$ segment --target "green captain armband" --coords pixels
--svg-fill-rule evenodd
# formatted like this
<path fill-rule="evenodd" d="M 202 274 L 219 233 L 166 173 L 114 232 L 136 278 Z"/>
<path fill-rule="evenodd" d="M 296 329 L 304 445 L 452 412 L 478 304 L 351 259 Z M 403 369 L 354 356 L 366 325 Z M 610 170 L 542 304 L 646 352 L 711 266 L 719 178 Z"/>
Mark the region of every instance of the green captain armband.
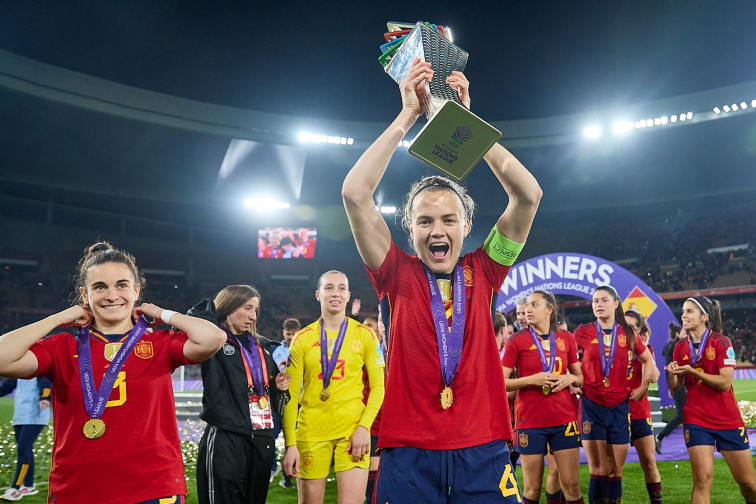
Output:
<path fill-rule="evenodd" d="M 483 248 L 491 259 L 504 266 L 511 266 L 515 261 L 524 247 L 525 243 L 517 243 L 510 240 L 497 231 L 496 225 L 494 226 L 483 244 Z"/>

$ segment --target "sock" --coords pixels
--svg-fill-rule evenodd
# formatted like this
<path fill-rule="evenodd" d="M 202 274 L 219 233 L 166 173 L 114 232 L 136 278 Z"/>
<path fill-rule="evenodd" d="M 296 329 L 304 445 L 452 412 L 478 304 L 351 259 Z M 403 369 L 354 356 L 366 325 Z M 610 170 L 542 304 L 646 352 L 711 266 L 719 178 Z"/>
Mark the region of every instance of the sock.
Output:
<path fill-rule="evenodd" d="M 547 504 L 562 504 L 562 499 L 563 495 L 561 490 L 560 490 L 555 493 L 552 494 L 547 492 L 546 493 Z"/>
<path fill-rule="evenodd" d="M 366 496 L 366 503 L 372 503 L 373 501 L 375 490 L 375 485 L 377 478 L 378 471 L 369 471 L 367 484 L 365 496 Z"/>
<path fill-rule="evenodd" d="M 662 485 L 661 481 L 656 483 L 646 483 L 647 490 L 649 495 L 651 504 L 662 504 Z"/>
<path fill-rule="evenodd" d="M 620 504 L 622 496 L 622 478 L 606 478 L 606 491 L 605 496 L 610 504 Z"/>
<path fill-rule="evenodd" d="M 565 504 L 584 504 L 584 501 L 583 497 L 581 497 L 577 500 L 571 501 L 565 501 Z"/>
<path fill-rule="evenodd" d="M 588 494 L 589 504 L 596 504 L 601 497 L 604 497 L 600 492 L 600 487 L 601 477 L 596 475 L 591 474 L 589 482 Z"/>
<path fill-rule="evenodd" d="M 538 504 L 539 502 L 539 500 L 535 500 L 529 499 L 523 495 L 522 497 L 523 499 L 523 504 Z"/>

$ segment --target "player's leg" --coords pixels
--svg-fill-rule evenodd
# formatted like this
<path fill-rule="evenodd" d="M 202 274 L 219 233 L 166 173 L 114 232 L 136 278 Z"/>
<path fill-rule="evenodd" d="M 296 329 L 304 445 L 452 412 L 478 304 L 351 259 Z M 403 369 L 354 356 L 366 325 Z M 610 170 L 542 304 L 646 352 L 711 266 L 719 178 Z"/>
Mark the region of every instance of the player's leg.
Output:
<path fill-rule="evenodd" d="M 343 438 L 338 441 L 335 449 L 334 464 L 334 468 L 336 472 L 338 492 L 338 504 L 362 504 L 364 501 L 368 477 L 368 472 L 370 464 L 370 458 L 366 455 L 359 461 L 354 461 L 351 456 L 347 451 L 351 441 L 347 438 Z"/>
<path fill-rule="evenodd" d="M 644 474 L 645 480 L 651 503 L 662 502 L 662 492 L 661 477 L 656 464 L 655 455 L 655 443 L 653 434 L 652 433 L 632 441 L 638 455 L 640 464 Z"/>
<path fill-rule="evenodd" d="M 693 481 L 693 486 L 691 500 L 691 504 L 708 504 L 710 501 L 710 491 L 713 479 L 713 458 L 714 446 L 713 445 L 697 445 L 688 447 L 688 451 Z"/>
<path fill-rule="evenodd" d="M 322 504 L 324 500 L 326 481 L 337 444 L 337 440 L 316 442 L 309 442 L 298 440 L 297 445 L 300 455 L 300 473 L 297 481 L 299 504 Z"/>
<path fill-rule="evenodd" d="M 747 503 L 751 503 L 756 502 L 756 474 L 754 470 L 750 447 L 745 428 L 720 431 L 717 440 L 717 447 L 729 466 L 731 474 L 740 487 L 740 491 Z"/>
<path fill-rule="evenodd" d="M 559 480 L 559 476 L 558 465 L 552 453 L 549 451 L 546 455 L 546 463 L 548 467 L 545 484 L 545 488 L 547 500 L 547 504 L 562 502 L 563 496 Z"/>
<path fill-rule="evenodd" d="M 559 476 L 560 486 L 566 501 L 570 502 L 577 501 L 582 498 L 579 481 L 580 452 L 578 448 L 571 448 L 562 450 L 554 451 L 553 455 L 559 470 L 558 474 Z"/>
<path fill-rule="evenodd" d="M 543 459 L 544 454 L 526 454 L 521 452 L 520 457 L 520 462 L 522 470 L 522 479 L 523 497 L 526 504 L 539 502 L 541 493 L 544 468 Z"/>

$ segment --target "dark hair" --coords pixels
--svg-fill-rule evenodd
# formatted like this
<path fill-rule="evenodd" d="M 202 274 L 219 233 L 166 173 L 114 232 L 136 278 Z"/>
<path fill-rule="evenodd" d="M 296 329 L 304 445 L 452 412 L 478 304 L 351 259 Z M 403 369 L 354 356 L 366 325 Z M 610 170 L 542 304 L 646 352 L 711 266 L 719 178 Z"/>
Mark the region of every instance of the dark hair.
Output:
<path fill-rule="evenodd" d="M 703 308 L 702 314 L 704 313 L 708 315 L 708 319 L 706 322 L 706 327 L 717 333 L 722 333 L 722 323 L 720 303 L 716 300 L 711 300 L 704 296 L 699 295 L 688 298 L 687 300 L 692 300 L 699 310 Z"/>
<path fill-rule="evenodd" d="M 649 327 L 645 318 L 642 314 L 634 310 L 629 310 L 624 312 L 625 318 L 630 317 L 635 318 L 638 323 L 639 327 L 639 334 L 642 336 L 650 333 Z"/>
<path fill-rule="evenodd" d="M 299 331 L 301 328 L 301 324 L 298 319 L 294 318 L 288 318 L 283 321 L 283 323 L 282 327 L 284 331 L 288 331 L 293 330 Z"/>
<path fill-rule="evenodd" d="M 224 288 L 215 296 L 214 301 L 218 323 L 225 323 L 229 315 L 245 304 L 249 300 L 253 298 L 262 298 L 255 287 L 248 285 L 232 285 Z M 256 324 L 253 324 L 250 331 L 253 336 L 257 336 L 256 329 Z"/>
<path fill-rule="evenodd" d="M 494 325 L 494 333 L 498 333 L 502 327 L 507 327 L 508 324 L 505 315 L 498 311 L 494 313 L 493 323 Z"/>
<path fill-rule="evenodd" d="M 290 237 L 286 236 L 282 238 L 280 242 L 281 247 L 288 245 L 293 246 L 295 245 L 293 240 Z"/>
<path fill-rule="evenodd" d="M 415 199 L 420 192 L 425 191 L 435 192 L 445 190 L 454 193 L 460 200 L 464 209 L 465 217 L 468 221 L 471 230 L 473 216 L 475 209 L 475 203 L 464 187 L 448 178 L 438 175 L 431 175 L 423 178 L 412 185 L 409 192 L 405 196 L 405 200 L 400 213 L 402 227 L 408 231 L 411 223 L 412 206 Z M 410 246 L 414 249 L 411 239 L 410 240 Z"/>
<path fill-rule="evenodd" d="M 85 304 L 81 291 L 82 289 L 86 290 L 86 282 L 89 268 L 107 263 L 116 263 L 126 265 L 132 273 L 135 284 L 139 284 L 142 288 L 137 299 L 138 303 L 141 299 L 143 290 L 146 284 L 146 280 L 136 265 L 134 257 L 129 252 L 114 248 L 109 242 L 103 241 L 92 244 L 84 249 L 84 254 L 78 263 L 73 300 L 73 305 L 80 305 Z"/>
<path fill-rule="evenodd" d="M 553 332 L 557 332 L 558 306 L 555 297 L 551 292 L 543 290 L 536 290 L 531 294 L 539 294 L 553 310 L 550 316 L 549 323 L 550 330 Z"/>
<path fill-rule="evenodd" d="M 635 334 L 634 330 L 626 321 L 621 301 L 617 292 L 614 288 L 608 285 L 597 287 L 596 291 L 601 290 L 608 292 L 615 301 L 620 301 L 614 312 L 615 321 L 622 327 L 631 348 L 633 348 L 635 344 Z"/>
<path fill-rule="evenodd" d="M 670 340 L 674 340 L 680 335 L 682 330 L 681 326 L 678 325 L 673 322 L 670 322 L 668 328 L 669 326 L 669 332 Z"/>

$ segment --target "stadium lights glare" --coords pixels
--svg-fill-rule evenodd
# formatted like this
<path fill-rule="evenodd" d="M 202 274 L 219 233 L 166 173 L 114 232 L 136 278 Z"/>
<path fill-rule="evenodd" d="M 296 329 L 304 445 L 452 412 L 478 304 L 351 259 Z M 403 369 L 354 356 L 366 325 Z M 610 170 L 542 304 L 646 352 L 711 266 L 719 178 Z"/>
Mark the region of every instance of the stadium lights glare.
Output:
<path fill-rule="evenodd" d="M 346 145 L 351 145 L 354 143 L 354 139 L 350 137 L 346 137 L 320 134 L 314 134 L 305 132 L 301 132 L 298 137 L 300 142 L 305 143 L 319 143 L 323 144 Z"/>
<path fill-rule="evenodd" d="M 730 107 L 728 105 L 725 105 L 721 108 L 725 111 L 723 112 L 730 112 Z"/>
<path fill-rule="evenodd" d="M 397 210 L 398 209 L 394 206 L 380 206 L 380 208 L 377 204 L 375 207 L 380 213 L 385 214 L 395 214 Z"/>
<path fill-rule="evenodd" d="M 752 108 L 756 108 L 756 99 L 753 99 L 751 102 L 751 106 Z"/>
<path fill-rule="evenodd" d="M 600 138 L 602 134 L 602 130 L 600 126 L 595 125 L 591 125 L 584 128 L 583 133 L 584 137 L 592 139 Z"/>
<path fill-rule="evenodd" d="M 738 109 L 738 105 L 735 103 L 734 102 L 731 106 L 731 108 L 733 111 L 737 111 Z"/>
<path fill-rule="evenodd" d="M 677 117 L 678 116 L 674 115 L 670 117 L 670 122 L 672 123 L 676 123 L 677 121 Z"/>
<path fill-rule="evenodd" d="M 248 198 L 243 201 L 245 207 L 260 211 L 282 210 L 289 209 L 291 205 L 287 202 L 277 201 L 267 197 L 261 197 L 259 198 Z"/>
<path fill-rule="evenodd" d="M 740 108 L 744 110 L 747 108 L 747 103 L 744 101 L 740 103 Z"/>
<path fill-rule="evenodd" d="M 621 121 L 613 124 L 612 129 L 615 134 L 624 134 L 630 131 L 634 128 L 634 123 L 630 121 Z"/>
<path fill-rule="evenodd" d="M 398 147 L 402 147 L 407 148 L 410 146 L 410 142 L 407 140 L 400 140 L 398 143 Z"/>
<path fill-rule="evenodd" d="M 719 107 L 714 107 L 713 110 L 714 113 L 718 115 L 721 113 L 721 109 L 720 111 Z"/>

